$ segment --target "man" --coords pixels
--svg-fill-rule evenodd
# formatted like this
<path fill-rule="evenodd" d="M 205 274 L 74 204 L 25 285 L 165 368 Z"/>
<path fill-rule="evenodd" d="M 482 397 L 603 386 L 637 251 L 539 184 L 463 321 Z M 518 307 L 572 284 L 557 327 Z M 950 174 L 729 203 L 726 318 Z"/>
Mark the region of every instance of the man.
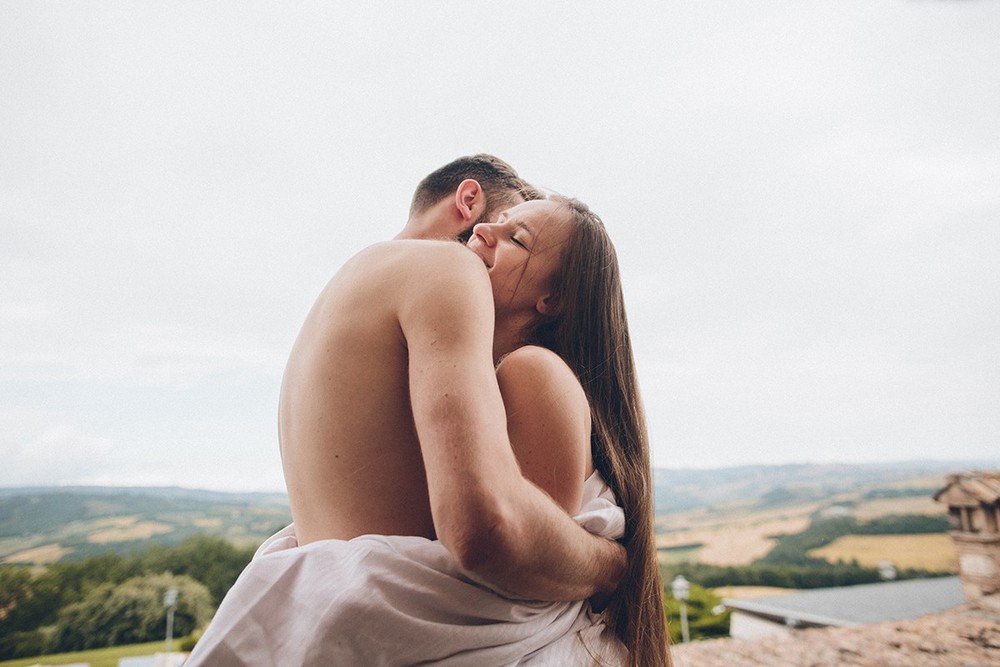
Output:
<path fill-rule="evenodd" d="M 292 351 L 283 382 L 279 410 L 279 437 L 295 532 L 284 535 L 304 553 L 315 554 L 327 545 L 370 535 L 407 536 L 440 540 L 464 574 L 508 595 L 532 600 L 571 601 L 611 593 L 625 565 L 621 546 L 587 533 L 546 495 L 522 477 L 507 437 L 505 412 L 494 373 L 493 342 L 494 318 L 492 287 L 481 259 L 457 243 L 410 240 L 459 236 L 479 220 L 536 194 L 508 165 L 490 156 L 463 157 L 429 175 L 417 188 L 406 227 L 395 240 L 365 249 L 346 263 L 325 288 L 307 318 Z M 241 648 L 228 646 L 206 658 L 201 643 L 191 659 L 209 664 L 242 664 Z M 290 569 L 258 579 L 279 594 L 281 586 L 309 587 Z M 263 612 L 253 621 L 244 618 L 230 628 L 251 622 L 266 626 L 270 612 Z M 319 665 L 326 656 L 312 655 Z"/>
<path fill-rule="evenodd" d="M 467 241 L 476 222 L 492 222 L 502 210 L 523 202 L 541 198 L 540 192 L 518 176 L 511 166 L 492 155 L 481 154 L 457 159 L 426 176 L 417 186 L 412 200 L 407 223 L 395 239 L 454 240 Z"/>

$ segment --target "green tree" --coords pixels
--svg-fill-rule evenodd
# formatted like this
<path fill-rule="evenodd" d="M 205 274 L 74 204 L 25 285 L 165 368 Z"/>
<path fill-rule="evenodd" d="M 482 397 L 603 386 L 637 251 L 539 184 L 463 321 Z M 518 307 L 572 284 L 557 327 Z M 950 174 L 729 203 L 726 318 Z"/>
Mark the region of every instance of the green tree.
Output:
<path fill-rule="evenodd" d="M 120 584 L 102 584 L 90 591 L 81 601 L 67 605 L 60 611 L 54 637 L 55 651 L 69 651 L 151 641 L 164 637 L 166 612 L 163 602 L 165 592 L 172 587 L 179 591 L 174 619 L 174 630 L 176 637 L 188 634 L 208 621 L 213 610 L 211 595 L 205 586 L 189 576 L 165 573 L 132 578 Z"/>
<path fill-rule="evenodd" d="M 41 642 L 33 629 L 37 624 L 33 617 L 38 613 L 32 613 L 32 606 L 35 608 L 31 573 L 27 568 L 14 566 L 0 567 L 0 659 L 19 657 Z"/>
<path fill-rule="evenodd" d="M 721 599 L 710 590 L 695 584 L 690 584 L 689 598 L 686 602 L 686 607 L 690 636 L 691 640 L 728 636 L 729 632 L 730 614 L 728 610 L 716 615 L 714 610 L 721 604 Z M 664 601 L 668 622 L 668 628 L 672 643 L 679 643 L 682 638 L 680 603 L 668 593 Z"/>
<path fill-rule="evenodd" d="M 70 561 L 51 564 L 41 571 L 19 566 L 0 566 L 0 659 L 37 655 L 43 652 L 49 641 L 50 627 L 55 623 L 61 608 L 69 604 L 80 601 L 93 589 L 104 583 L 119 583 L 140 573 L 136 559 L 127 559 L 115 554 L 106 554 L 81 561 Z"/>
<path fill-rule="evenodd" d="M 31 573 L 27 568 L 15 566 L 0 567 L 0 618 L 3 622 L 8 619 L 10 612 L 31 596 Z"/>
<path fill-rule="evenodd" d="M 62 603 L 64 592 L 56 581 L 49 576 L 47 571 L 34 575 L 29 568 L 17 566 L 1 566 L 0 571 L 0 659 L 5 659 L 40 654 L 46 645 L 48 635 L 41 627 L 53 622 L 58 609 Z"/>
<path fill-rule="evenodd" d="M 156 572 L 168 571 L 177 574 L 187 574 L 203 583 L 211 593 L 214 606 L 218 605 L 236 579 L 252 558 L 255 548 L 251 547 L 237 547 L 224 538 L 206 535 L 195 535 L 172 547 L 164 547 L 160 545 L 152 545 L 141 557 L 143 571 Z"/>

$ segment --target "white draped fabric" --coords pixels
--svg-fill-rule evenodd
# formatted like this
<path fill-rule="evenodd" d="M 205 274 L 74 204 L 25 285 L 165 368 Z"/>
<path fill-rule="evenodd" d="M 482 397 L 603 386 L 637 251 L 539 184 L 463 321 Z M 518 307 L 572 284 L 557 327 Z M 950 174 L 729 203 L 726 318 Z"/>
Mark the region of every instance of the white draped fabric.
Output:
<path fill-rule="evenodd" d="M 508 599 L 464 575 L 441 543 L 418 537 L 366 535 L 348 541 L 328 540 L 298 546 L 292 524 L 265 541 L 231 589 L 186 664 L 190 667 L 267 666 L 332 666 L 473 665 L 478 666 L 621 665 L 626 651 L 586 602 L 548 603 Z M 625 516 L 597 472 L 585 483 L 582 508 L 575 520 L 589 531 L 613 539 L 622 537 Z"/>

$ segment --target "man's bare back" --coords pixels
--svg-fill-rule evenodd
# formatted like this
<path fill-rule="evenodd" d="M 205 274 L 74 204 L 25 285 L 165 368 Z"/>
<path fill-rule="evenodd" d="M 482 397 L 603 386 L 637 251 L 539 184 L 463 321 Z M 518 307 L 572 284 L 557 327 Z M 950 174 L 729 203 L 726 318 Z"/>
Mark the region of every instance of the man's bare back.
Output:
<path fill-rule="evenodd" d="M 493 252 L 480 255 L 453 241 L 396 240 L 373 246 L 350 259 L 328 284 L 309 315 L 289 358 L 279 406 L 279 435 L 286 480 L 298 545 L 370 534 L 423 536 L 440 540 L 463 572 L 508 595 L 546 601 L 578 600 L 613 591 L 625 566 L 624 548 L 583 530 L 548 494 L 523 476 L 508 436 L 508 421 L 494 366 L 494 274 L 502 267 L 502 277 L 532 256 L 520 234 L 532 226 L 496 223 L 503 236 L 491 240 Z M 547 207 L 523 205 L 538 225 L 557 224 Z M 582 468 L 568 474 L 582 484 Z M 578 434 L 565 439 L 576 447 L 581 440 Z"/>
<path fill-rule="evenodd" d="M 607 600 L 626 568 L 623 546 L 589 533 L 566 514 L 579 509 L 581 477 L 590 459 L 580 445 L 589 443 L 589 405 L 571 369 L 551 351 L 521 346 L 516 327 L 531 324 L 514 306 L 536 309 L 535 301 L 508 299 L 504 318 L 494 311 L 494 296 L 518 270 L 539 301 L 549 305 L 548 283 L 527 278 L 555 268 L 546 246 L 537 242 L 537 226 L 561 223 L 550 207 L 522 209 L 538 219 L 501 222 L 481 232 L 475 252 L 454 242 L 398 240 L 371 247 L 352 258 L 326 286 L 306 320 L 288 361 L 279 408 L 279 430 L 283 465 L 295 524 L 270 537 L 224 600 L 220 612 L 192 656 L 192 664 L 256 664 L 274 657 L 276 647 L 294 644 L 301 664 L 326 664 L 335 656 L 361 656 L 364 651 L 347 640 L 360 603 L 379 634 L 369 636 L 381 663 L 387 656 L 382 636 L 394 635 L 400 660 L 413 651 L 404 629 L 415 626 L 408 612 L 395 615 L 345 593 L 338 576 L 359 582 L 350 554 L 362 556 L 378 577 L 368 546 L 382 543 L 396 558 L 392 562 L 421 562 L 431 551 L 447 550 L 446 558 L 433 557 L 450 582 L 465 582 L 486 599 L 469 597 L 448 583 L 455 600 L 441 599 L 433 586 L 415 593 L 437 619 L 445 602 L 474 604 L 454 617 L 485 618 L 483 608 L 501 601 L 501 623 L 516 641 L 519 623 L 510 623 L 509 598 L 574 602 L 593 596 Z M 527 187 L 506 164 L 488 155 L 461 158 L 426 177 L 418 187 L 403 238 L 453 238 L 493 210 L 517 205 Z M 502 651 L 535 650 L 502 641 L 489 629 L 489 645 Z M 485 178 L 501 195 L 488 198 L 473 175 Z M 450 641 L 432 640 L 432 655 L 440 657 Z M 498 373 L 507 387 L 509 416 L 501 399 Z M 420 546 L 407 556 L 390 544 Z M 441 540 L 435 543 L 385 535 L 420 536 Z M 543 640 L 554 648 L 573 634 Z M 528 627 L 535 648 L 541 634 Z M 481 649 L 475 639 L 460 651 Z M 503 324 L 494 337 L 494 317 Z M 600 630 L 591 614 L 587 626 Z M 506 358 L 495 372 L 494 358 Z"/>
<path fill-rule="evenodd" d="M 491 354 L 493 308 L 488 279 L 480 260 L 457 243 L 422 241 L 392 241 L 367 248 L 345 264 L 324 289 L 306 320 L 291 353 L 282 386 L 279 413 L 279 432 L 283 465 L 299 544 L 325 539 L 348 539 L 364 534 L 435 536 L 425 469 L 411 405 L 412 363 L 429 363 L 437 344 L 454 345 L 440 336 L 459 335 L 462 339 L 449 354 L 461 354 L 450 360 L 470 376 L 492 375 Z M 503 420 L 503 405 L 488 381 L 479 383 L 487 405 L 497 412 L 491 421 Z M 410 348 L 416 346 L 419 359 L 411 360 Z M 457 307 L 464 317 L 456 318 L 449 310 Z"/>

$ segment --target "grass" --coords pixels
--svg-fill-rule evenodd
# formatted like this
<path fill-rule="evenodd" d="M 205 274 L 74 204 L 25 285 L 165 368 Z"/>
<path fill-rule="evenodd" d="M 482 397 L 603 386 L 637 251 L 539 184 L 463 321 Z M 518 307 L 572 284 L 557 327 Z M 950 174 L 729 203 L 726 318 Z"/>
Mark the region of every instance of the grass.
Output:
<path fill-rule="evenodd" d="M 950 537 L 945 534 L 918 534 L 914 535 L 846 535 L 825 546 L 808 552 L 810 556 L 821 558 L 831 562 L 841 560 L 847 562 L 855 558 L 863 566 L 876 567 L 882 559 L 890 561 L 898 568 L 920 568 L 935 571 L 957 572 L 957 557 Z"/>
<path fill-rule="evenodd" d="M 120 658 L 151 655 L 164 650 L 164 640 L 148 643 L 89 650 L 83 651 L 24 658 L 0 662 L 0 667 L 28 667 L 34 665 L 62 665 L 70 663 L 88 663 L 93 667 L 116 667 Z M 173 651 L 179 651 L 180 639 L 173 641 L 172 647 Z"/>

